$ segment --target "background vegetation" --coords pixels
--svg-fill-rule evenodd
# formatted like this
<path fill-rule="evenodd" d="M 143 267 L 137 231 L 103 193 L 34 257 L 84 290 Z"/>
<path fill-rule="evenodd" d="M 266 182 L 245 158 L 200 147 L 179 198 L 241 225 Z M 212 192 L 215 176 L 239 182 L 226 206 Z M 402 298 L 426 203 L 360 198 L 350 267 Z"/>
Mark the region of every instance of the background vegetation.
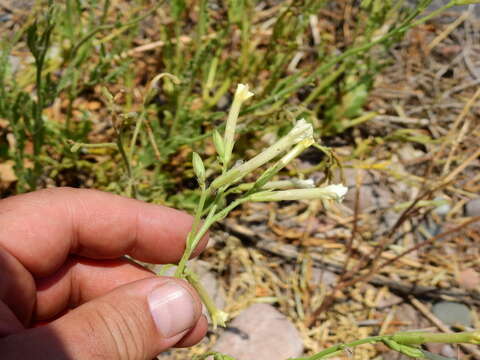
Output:
<path fill-rule="evenodd" d="M 411 294 L 431 302 L 453 298 L 475 308 L 479 305 L 478 291 L 461 288 L 463 271 L 480 272 L 478 230 L 464 230 L 479 217 L 463 207 L 479 195 L 478 100 L 479 29 L 468 13 L 448 13 L 435 23 L 430 20 L 463 1 L 451 1 L 437 13 L 425 12 L 432 1 L 420 0 L 413 5 L 394 0 L 264 0 L 175 0 L 169 1 L 123 0 L 44 0 L 19 8 L 21 2 L 12 1 L 0 16 L 1 41 L 0 58 L 0 197 L 51 186 L 92 187 L 192 211 L 200 198 L 191 162 L 191 151 L 200 153 L 211 177 L 216 170 L 214 146 L 209 139 L 214 128 L 222 129 L 237 83 L 249 84 L 256 95 L 241 112 L 241 137 L 234 151 L 235 160 L 247 159 L 288 131 L 296 119 L 303 117 L 313 125 L 320 147 L 304 154 L 299 161 L 285 169 L 284 174 L 299 177 L 313 177 L 318 185 L 332 179 L 345 182 L 351 189 L 345 207 L 326 209 L 319 203 L 282 203 L 274 205 L 245 205 L 220 227 L 235 238 L 215 237 L 204 255 L 228 290 L 227 309 L 234 314 L 256 300 L 275 303 L 301 330 L 307 352 L 314 353 L 327 345 L 398 329 L 392 306 L 371 305 L 394 293 L 419 310 Z M 335 273 L 333 284 L 308 283 L 317 268 Z M 372 357 L 386 349 L 370 346 L 361 356 Z M 357 325 L 360 318 L 378 322 L 371 328 Z M 346 174 L 337 169 L 341 163 Z"/>

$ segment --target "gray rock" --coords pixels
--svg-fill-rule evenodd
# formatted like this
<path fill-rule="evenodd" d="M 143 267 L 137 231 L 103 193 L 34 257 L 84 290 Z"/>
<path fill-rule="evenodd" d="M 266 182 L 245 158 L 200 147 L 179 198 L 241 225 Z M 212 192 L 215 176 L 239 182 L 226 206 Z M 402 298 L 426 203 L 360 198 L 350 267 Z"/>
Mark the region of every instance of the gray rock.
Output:
<path fill-rule="evenodd" d="M 434 210 L 434 213 L 440 216 L 445 217 L 451 210 L 451 206 L 448 201 L 448 200 L 442 197 L 438 197 L 434 199 L 434 200 L 438 202 L 438 204 Z"/>
<path fill-rule="evenodd" d="M 479 198 L 468 201 L 465 205 L 465 215 L 469 217 L 471 217 L 480 216 L 480 198 Z"/>
<path fill-rule="evenodd" d="M 448 358 L 454 359 L 458 358 L 457 357 L 456 351 L 453 348 L 453 347 L 447 344 L 435 343 L 428 343 L 430 344 L 426 344 L 426 348 L 432 353 L 436 355 L 444 356 Z M 439 360 L 443 360 L 443 358 L 439 358 Z"/>
<path fill-rule="evenodd" d="M 299 332 L 287 318 L 272 306 L 267 304 L 254 304 L 242 312 L 231 322 L 226 330 L 222 333 L 213 349 L 214 350 L 233 357 L 237 360 L 284 360 L 293 357 L 298 357 L 302 355 L 303 351 L 303 342 Z"/>
<path fill-rule="evenodd" d="M 466 326 L 472 326 L 472 321 L 471 312 L 469 308 L 465 305 L 460 303 L 450 302 L 439 302 L 433 306 L 432 311 L 435 315 L 447 325 L 451 325 L 450 326 L 458 324 Z"/>

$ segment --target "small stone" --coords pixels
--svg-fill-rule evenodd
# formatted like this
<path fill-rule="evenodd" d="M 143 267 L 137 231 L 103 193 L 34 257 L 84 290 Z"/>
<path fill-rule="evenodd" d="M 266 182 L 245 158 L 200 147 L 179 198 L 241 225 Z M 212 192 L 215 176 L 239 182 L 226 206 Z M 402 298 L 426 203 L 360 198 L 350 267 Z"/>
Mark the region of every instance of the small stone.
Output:
<path fill-rule="evenodd" d="M 426 346 L 429 352 L 434 353 L 432 354 L 444 356 L 448 358 L 456 359 L 457 358 L 457 354 L 456 352 L 451 345 L 438 343 L 427 343 Z"/>
<path fill-rule="evenodd" d="M 465 205 L 465 214 L 467 217 L 471 217 L 480 216 L 480 198 L 479 198 L 468 201 Z"/>
<path fill-rule="evenodd" d="M 452 346 L 444 343 L 441 349 L 440 354 L 446 357 L 451 358 L 457 358 L 458 354 L 458 353 Z"/>
<path fill-rule="evenodd" d="M 323 269 L 315 267 L 313 267 L 310 282 L 311 285 L 316 286 L 324 285 L 328 287 L 330 287 L 336 284 L 338 276 L 334 273 L 328 270 Z"/>
<path fill-rule="evenodd" d="M 239 314 L 229 325 L 219 338 L 213 349 L 213 350 L 233 357 L 237 360 L 284 360 L 293 357 L 298 357 L 302 355 L 303 351 L 303 342 L 299 332 L 286 316 L 282 314 L 272 306 L 267 304 L 254 304 Z"/>
<path fill-rule="evenodd" d="M 441 197 L 439 197 L 435 198 L 435 200 L 438 204 L 438 206 L 434 209 L 434 213 L 440 216 L 446 216 L 451 211 L 451 207 L 447 200 L 445 198 Z"/>
<path fill-rule="evenodd" d="M 471 310 L 465 305 L 460 303 L 450 302 L 439 302 L 433 306 L 432 311 L 437 317 L 447 325 L 451 326 L 455 325 L 472 326 Z"/>
<path fill-rule="evenodd" d="M 428 321 L 417 312 L 414 307 L 407 303 L 403 303 L 398 306 L 395 314 L 395 318 L 403 323 L 403 324 L 400 330 L 405 331 L 409 329 L 420 329 L 426 327 L 430 325 Z"/>
<path fill-rule="evenodd" d="M 458 282 L 460 286 L 466 289 L 470 290 L 479 289 L 480 285 L 480 274 L 473 269 L 471 267 L 460 272 L 458 276 Z"/>

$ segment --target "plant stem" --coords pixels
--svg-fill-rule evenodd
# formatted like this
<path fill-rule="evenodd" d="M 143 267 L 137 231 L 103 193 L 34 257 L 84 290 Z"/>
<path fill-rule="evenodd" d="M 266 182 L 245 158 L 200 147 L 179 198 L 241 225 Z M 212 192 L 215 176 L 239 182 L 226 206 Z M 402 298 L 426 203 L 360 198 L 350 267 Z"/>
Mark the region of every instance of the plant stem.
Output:
<path fill-rule="evenodd" d="M 217 208 L 218 202 L 213 205 L 205 221 L 199 230 L 195 234 L 192 240 L 187 243 L 186 249 L 178 265 L 177 269 L 175 273 L 175 277 L 184 277 L 185 268 L 188 260 L 196 247 L 202 238 L 213 224 L 227 216 L 229 212 L 244 202 L 248 201 L 250 199 L 245 197 L 236 200 L 222 210 L 215 214 Z"/>
<path fill-rule="evenodd" d="M 196 232 L 201 220 L 201 215 L 202 215 L 206 199 L 210 193 L 210 189 L 206 189 L 204 183 L 201 187 L 201 195 L 199 203 L 195 212 L 195 216 L 194 221 L 191 232 L 194 233 Z"/>
<path fill-rule="evenodd" d="M 427 343 L 461 343 L 480 344 L 480 331 L 475 331 L 471 332 L 451 333 L 437 333 L 415 332 L 400 332 L 395 334 L 390 338 L 395 342 L 408 345 L 415 345 Z"/>
<path fill-rule="evenodd" d="M 359 340 L 344 344 L 340 344 L 333 346 L 318 353 L 310 357 L 294 358 L 288 360 L 316 360 L 323 359 L 337 352 L 341 351 L 361 345 L 365 344 L 372 343 L 382 342 L 385 338 L 388 338 L 388 336 L 374 336 L 376 337 L 371 337 Z"/>
<path fill-rule="evenodd" d="M 146 116 L 146 112 L 145 107 L 144 109 L 139 116 L 139 118 L 135 125 L 134 132 L 131 139 L 130 147 L 128 157 L 129 155 L 129 160 L 130 164 L 132 163 L 134 151 L 135 149 L 137 139 Z"/>
<path fill-rule="evenodd" d="M 452 333 L 438 333 L 416 332 L 400 332 L 392 335 L 376 336 L 354 341 L 349 343 L 335 345 L 309 357 L 296 358 L 292 358 L 288 360 L 320 360 L 337 354 L 338 353 L 357 346 L 365 344 L 372 344 L 382 342 L 386 343 L 387 345 L 391 342 L 401 345 L 417 345 L 429 343 L 457 343 L 480 344 L 480 331 L 472 331 L 474 332 Z"/>

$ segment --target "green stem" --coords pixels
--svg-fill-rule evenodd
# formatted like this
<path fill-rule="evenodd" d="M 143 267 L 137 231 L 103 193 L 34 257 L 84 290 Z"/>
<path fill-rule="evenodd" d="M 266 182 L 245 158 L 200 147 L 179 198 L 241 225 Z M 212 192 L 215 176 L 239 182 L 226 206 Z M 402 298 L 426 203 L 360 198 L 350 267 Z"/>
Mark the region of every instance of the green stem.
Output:
<path fill-rule="evenodd" d="M 480 331 L 472 331 L 474 332 L 452 333 L 438 333 L 416 332 L 400 332 L 392 335 L 376 336 L 354 341 L 349 343 L 335 345 L 309 357 L 296 358 L 292 358 L 288 360 L 320 360 L 337 354 L 338 353 L 357 346 L 365 344 L 372 344 L 382 342 L 389 346 L 389 344 L 404 346 L 404 348 L 409 345 L 419 345 L 429 343 L 455 343 L 480 344 Z"/>
<path fill-rule="evenodd" d="M 146 113 L 145 108 L 141 113 L 138 120 L 135 125 L 134 133 L 133 133 L 130 145 L 129 154 L 128 153 L 130 165 L 132 162 L 133 156 L 137 140 L 137 139 L 146 116 Z"/>
<path fill-rule="evenodd" d="M 196 209 L 195 214 L 194 223 L 193 223 L 191 232 L 193 233 L 196 232 L 201 220 L 201 215 L 202 215 L 206 199 L 210 193 L 210 189 L 205 189 L 205 185 L 203 183 L 201 186 L 201 195 L 199 203 Z"/>
<path fill-rule="evenodd" d="M 195 234 L 192 240 L 187 243 L 186 249 L 179 263 L 176 271 L 174 277 L 183 277 L 184 275 L 186 264 L 194 250 L 200 241 L 214 223 L 221 220 L 228 215 L 228 213 L 241 204 L 249 200 L 248 198 L 241 198 L 236 200 L 222 210 L 215 214 L 217 208 L 217 204 L 213 205 L 205 221 L 201 227 Z"/>
<path fill-rule="evenodd" d="M 92 148 L 92 149 L 99 148 L 109 148 L 113 149 L 118 150 L 118 146 L 117 143 L 110 142 L 102 143 L 89 143 L 73 142 L 73 147 L 72 145 L 71 151 L 74 152 L 78 150 L 80 148 L 87 148 L 85 149 Z"/>
<path fill-rule="evenodd" d="M 451 333 L 437 333 L 415 332 L 400 332 L 395 334 L 390 338 L 395 342 L 408 345 L 415 345 L 427 343 L 461 343 L 480 344 L 480 331 L 475 331 L 471 332 Z"/>
<path fill-rule="evenodd" d="M 193 226 L 187 238 L 186 249 L 178 265 L 175 275 L 175 277 L 185 277 L 185 269 L 187 261 L 189 260 L 194 250 L 203 236 L 204 236 L 213 222 L 210 221 L 214 216 L 217 206 L 215 203 L 210 210 L 208 215 L 202 227 L 196 232 Z"/>
<path fill-rule="evenodd" d="M 381 342 L 389 336 L 374 336 L 376 337 L 371 337 L 359 340 L 344 344 L 340 344 L 333 346 L 318 353 L 310 357 L 296 358 L 288 359 L 291 360 L 316 360 L 323 359 L 334 354 L 334 353 L 338 352 L 364 344 Z"/>

